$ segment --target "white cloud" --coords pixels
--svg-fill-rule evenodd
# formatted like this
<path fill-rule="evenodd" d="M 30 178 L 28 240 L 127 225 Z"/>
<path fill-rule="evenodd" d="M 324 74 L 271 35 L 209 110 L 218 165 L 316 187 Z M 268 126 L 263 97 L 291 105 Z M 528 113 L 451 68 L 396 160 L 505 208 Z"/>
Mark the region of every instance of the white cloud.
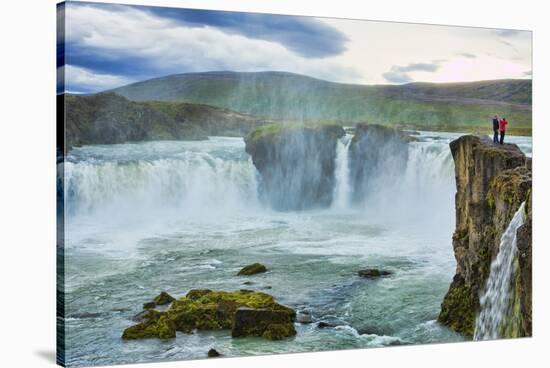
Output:
<path fill-rule="evenodd" d="M 356 81 L 361 77 L 354 68 L 331 61 L 331 58 L 317 59 L 304 58 L 290 51 L 279 43 L 249 38 L 236 34 L 228 34 L 214 27 L 184 27 L 168 19 L 161 18 L 135 8 L 119 7 L 101 8 L 91 5 L 85 6 L 79 5 L 67 7 L 67 17 L 66 34 L 69 45 L 73 42 L 102 56 L 106 59 L 132 58 L 147 63 L 148 67 L 164 71 L 164 74 L 193 71 L 225 70 L 248 71 L 278 70 L 299 73 L 330 80 L 347 81 Z"/>
<path fill-rule="evenodd" d="M 104 90 L 113 88 L 134 82 L 133 80 L 116 75 L 95 73 L 87 69 L 70 65 L 65 65 L 64 68 L 66 87 L 71 88 L 76 87 L 81 90 Z"/>

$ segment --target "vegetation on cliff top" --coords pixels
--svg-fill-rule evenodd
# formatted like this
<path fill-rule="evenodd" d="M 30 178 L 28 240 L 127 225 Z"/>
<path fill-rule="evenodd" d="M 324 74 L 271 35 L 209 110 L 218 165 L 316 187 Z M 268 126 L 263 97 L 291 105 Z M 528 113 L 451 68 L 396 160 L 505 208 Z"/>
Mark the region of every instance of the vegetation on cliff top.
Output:
<path fill-rule="evenodd" d="M 136 101 L 155 100 L 201 103 L 222 107 L 264 118 L 280 120 L 314 121 L 329 120 L 345 122 L 347 126 L 362 121 L 371 121 L 383 124 L 408 126 L 450 130 L 456 126 L 467 128 L 477 127 L 490 132 L 490 118 L 496 113 L 507 118 L 511 128 L 530 135 L 531 123 L 531 80 L 506 80 L 435 84 L 417 83 L 402 85 L 354 85 L 329 82 L 297 74 L 274 72 L 247 73 L 229 72 L 206 72 L 174 75 L 140 82 L 112 90 Z"/>

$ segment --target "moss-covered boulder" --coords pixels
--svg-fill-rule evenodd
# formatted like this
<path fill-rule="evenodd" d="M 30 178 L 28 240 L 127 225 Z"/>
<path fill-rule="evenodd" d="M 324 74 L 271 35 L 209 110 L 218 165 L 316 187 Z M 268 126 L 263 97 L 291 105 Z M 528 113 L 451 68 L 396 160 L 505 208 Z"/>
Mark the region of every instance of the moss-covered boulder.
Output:
<path fill-rule="evenodd" d="M 475 319 L 480 307 L 479 297 L 484 288 L 490 272 L 491 263 L 498 253 L 501 237 L 522 202 L 529 201 L 531 190 L 531 172 L 529 161 L 515 144 L 494 145 L 488 138 L 468 135 L 451 142 L 450 146 L 454 161 L 457 191 L 455 200 L 456 214 L 456 227 L 453 237 L 453 247 L 457 264 L 455 277 L 442 303 L 438 320 L 452 329 L 472 337 L 475 327 Z M 504 337 L 527 336 L 531 334 L 531 256 L 530 219 L 518 230 L 519 268 L 515 281 L 516 320 L 520 320 L 521 328 L 515 328 Z"/>
<path fill-rule="evenodd" d="M 166 305 L 176 300 L 176 299 L 163 290 L 158 296 L 153 299 L 153 302 L 158 306 Z"/>
<path fill-rule="evenodd" d="M 261 292 L 245 291 L 228 292 L 224 291 L 213 291 L 206 289 L 191 290 L 184 298 L 173 301 L 169 309 L 163 312 L 151 310 L 142 318 L 142 322 L 126 329 L 123 334 L 122 339 L 133 339 L 156 338 L 166 339 L 175 337 L 176 331 L 191 333 L 195 330 L 212 330 L 225 329 L 232 330 L 232 336 L 262 336 L 269 339 L 277 339 L 290 336 L 295 334 L 293 323 L 296 317 L 295 310 L 277 303 L 272 296 Z M 250 311 L 261 311 L 256 314 L 241 316 L 236 320 L 237 311 L 243 309 Z"/>
<path fill-rule="evenodd" d="M 245 137 L 246 152 L 250 154 L 254 164 L 260 175 L 258 191 L 261 200 L 276 210 L 298 210 L 328 207 L 332 203 L 335 181 L 335 162 L 337 143 L 338 139 L 346 134 L 344 130 L 340 125 L 319 124 L 315 125 L 307 124 L 285 124 L 281 123 L 267 125 L 257 128 Z"/>
<path fill-rule="evenodd" d="M 271 309 L 257 309 L 241 307 L 236 310 L 232 328 L 232 337 L 240 337 L 253 336 L 264 337 L 273 340 L 279 340 L 296 334 L 293 322 L 295 318 L 295 312 L 289 308 Z"/>
<path fill-rule="evenodd" d="M 257 274 L 259 273 L 263 273 L 267 271 L 267 269 L 263 264 L 257 263 L 253 263 L 255 264 L 248 265 L 242 268 L 237 274 L 241 276 L 245 275 L 245 276 Z"/>

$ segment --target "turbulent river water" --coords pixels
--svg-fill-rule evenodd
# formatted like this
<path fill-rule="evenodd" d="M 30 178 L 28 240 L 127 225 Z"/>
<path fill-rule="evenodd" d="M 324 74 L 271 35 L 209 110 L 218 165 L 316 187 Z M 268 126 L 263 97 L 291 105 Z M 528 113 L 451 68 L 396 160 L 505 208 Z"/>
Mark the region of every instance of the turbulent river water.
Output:
<path fill-rule="evenodd" d="M 448 143 L 459 134 L 420 132 L 419 141 L 410 144 L 406 169 L 396 178 L 378 178 L 364 202 L 350 203 L 347 161 L 348 135 L 339 143 L 336 166 L 335 201 L 329 209 L 295 212 L 277 212 L 261 204 L 257 198 L 258 174 L 245 150 L 242 138 L 211 137 L 208 141 L 172 141 L 89 146 L 74 149 L 69 153 L 65 166 L 65 253 L 66 361 L 68 365 L 89 365 L 203 358 L 211 347 L 228 356 L 388 346 L 393 345 L 459 341 L 464 339 L 436 322 L 441 302 L 454 274 L 455 264 L 451 243 L 454 226 L 454 167 Z M 177 339 L 122 341 L 121 334 L 144 304 L 164 289 L 179 298 L 192 288 L 226 290 L 251 289 L 271 293 L 279 302 L 312 313 L 314 324 L 296 324 L 297 336 L 280 342 L 258 338 L 231 338 L 227 331 L 203 331 L 190 335 L 177 333 Z M 269 272 L 248 278 L 235 276 L 241 266 L 259 261 L 269 267 Z M 357 271 L 366 268 L 380 268 L 394 272 L 390 277 L 373 280 L 358 278 Z M 530 156 L 531 138 L 509 137 L 515 142 Z M 318 321 L 324 321 L 335 327 L 318 328 Z"/>

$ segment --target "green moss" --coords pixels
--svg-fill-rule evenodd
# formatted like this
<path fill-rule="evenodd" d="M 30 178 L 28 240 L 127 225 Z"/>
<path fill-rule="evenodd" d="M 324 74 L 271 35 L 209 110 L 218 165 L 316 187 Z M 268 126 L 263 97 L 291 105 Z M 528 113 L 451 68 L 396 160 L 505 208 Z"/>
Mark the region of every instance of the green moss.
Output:
<path fill-rule="evenodd" d="M 297 335 L 295 330 L 293 324 L 284 323 L 286 324 L 273 324 L 269 325 L 265 331 L 263 332 L 262 337 L 272 340 L 281 340 L 287 337 Z"/>
<path fill-rule="evenodd" d="M 441 308 L 441 312 L 438 318 L 439 322 L 444 324 L 453 330 L 464 334 L 467 336 L 473 336 L 475 325 L 475 315 L 470 297 L 471 295 L 471 290 L 465 285 L 462 284 L 457 286 L 452 285 L 444 299 Z"/>
<path fill-rule="evenodd" d="M 495 207 L 495 200 L 493 195 L 491 191 L 489 191 L 487 195 L 487 203 L 489 207 L 489 208 L 493 210 Z"/>
<path fill-rule="evenodd" d="M 328 121 L 318 121 L 314 122 L 282 122 L 271 124 L 266 124 L 258 127 L 251 131 L 245 138 L 246 144 L 254 145 L 261 140 L 268 140 L 274 142 L 278 140 L 282 135 L 284 133 L 307 130 L 312 131 L 316 131 L 330 126 L 341 129 L 341 125 Z"/>
<path fill-rule="evenodd" d="M 192 333 L 195 329 L 204 330 L 233 329 L 235 322 L 235 316 L 239 308 L 247 308 L 254 311 L 261 311 L 258 315 L 260 319 L 253 319 L 248 321 L 254 328 L 244 329 L 242 336 L 262 336 L 272 323 L 281 323 L 287 326 L 280 326 L 273 329 L 268 338 L 282 336 L 285 331 L 287 336 L 292 336 L 289 332 L 293 328 L 293 324 L 296 314 L 293 309 L 277 303 L 271 295 L 259 292 L 247 291 L 228 292 L 224 291 L 213 291 L 206 289 L 198 289 L 189 291 L 186 297 L 173 301 L 169 309 L 165 312 L 160 312 L 153 310 L 149 310 L 144 322 L 126 329 L 123 334 L 123 339 L 159 338 L 163 339 L 175 337 L 175 332 Z"/>

